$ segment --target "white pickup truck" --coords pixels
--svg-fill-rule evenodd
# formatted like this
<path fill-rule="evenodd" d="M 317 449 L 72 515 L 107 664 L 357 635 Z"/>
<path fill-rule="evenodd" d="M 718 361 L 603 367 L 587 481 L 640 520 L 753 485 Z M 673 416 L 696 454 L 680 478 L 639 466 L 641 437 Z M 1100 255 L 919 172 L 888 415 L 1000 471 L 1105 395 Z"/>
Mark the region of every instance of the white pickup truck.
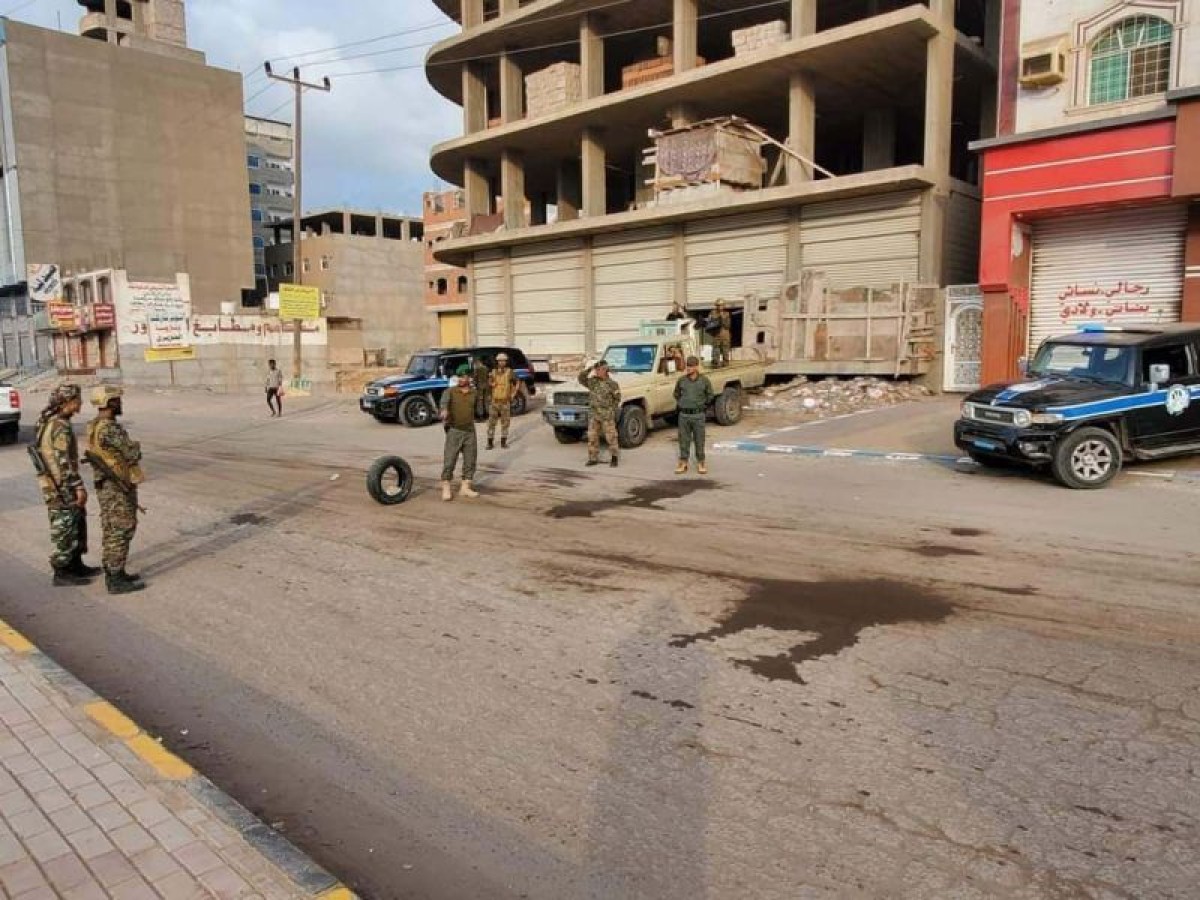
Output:
<path fill-rule="evenodd" d="M 17 442 L 21 413 L 21 399 L 18 390 L 0 378 L 0 445 L 11 444 Z"/>
<path fill-rule="evenodd" d="M 700 340 L 692 320 L 650 322 L 642 324 L 639 336 L 609 344 L 602 358 L 608 361 L 611 375 L 621 386 L 622 405 L 617 424 L 621 448 L 640 447 L 648 437 L 652 422 L 673 418 L 677 412 L 674 389 L 687 356 L 701 356 Z M 732 425 L 741 420 L 744 391 L 763 387 L 766 379 L 767 362 L 737 361 L 723 367 L 703 370 L 710 380 L 717 395 L 711 410 L 712 417 L 720 425 Z M 543 415 L 560 443 L 576 443 L 585 435 L 588 424 L 589 393 L 574 381 L 553 389 Z"/>

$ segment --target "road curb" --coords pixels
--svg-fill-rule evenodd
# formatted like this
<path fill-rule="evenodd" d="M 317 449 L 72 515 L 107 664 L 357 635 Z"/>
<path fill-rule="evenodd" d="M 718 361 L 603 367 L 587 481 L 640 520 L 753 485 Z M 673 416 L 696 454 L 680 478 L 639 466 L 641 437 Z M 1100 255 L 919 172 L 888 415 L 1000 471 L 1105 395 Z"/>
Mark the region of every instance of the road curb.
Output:
<path fill-rule="evenodd" d="M 162 778 L 180 785 L 212 814 L 234 830 L 253 848 L 287 876 L 295 887 L 312 897 L 322 900 L 355 900 L 356 896 L 335 877 L 312 860 L 288 839 L 267 825 L 182 759 L 162 746 L 158 739 L 146 732 L 135 722 L 62 667 L 14 628 L 0 619 L 0 644 L 28 661 L 86 717 L 148 765 Z"/>

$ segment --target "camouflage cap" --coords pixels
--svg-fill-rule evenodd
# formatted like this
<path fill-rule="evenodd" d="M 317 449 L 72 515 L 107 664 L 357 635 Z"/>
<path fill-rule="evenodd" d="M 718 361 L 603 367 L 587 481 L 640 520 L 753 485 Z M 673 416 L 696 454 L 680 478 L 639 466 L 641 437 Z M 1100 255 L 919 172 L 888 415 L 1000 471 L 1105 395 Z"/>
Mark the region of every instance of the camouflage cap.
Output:
<path fill-rule="evenodd" d="M 113 400 L 123 396 L 123 389 L 115 385 L 106 385 L 102 384 L 93 388 L 91 395 L 91 403 L 98 408 L 104 408 Z"/>
<path fill-rule="evenodd" d="M 595 363 L 594 368 L 609 368 L 609 362 L 605 359 L 600 359 Z"/>
<path fill-rule="evenodd" d="M 508 353 L 500 352 L 496 357 L 496 361 L 503 361 L 507 362 L 509 359 Z"/>
<path fill-rule="evenodd" d="M 75 400 L 81 399 L 81 389 L 79 385 L 72 383 L 63 383 L 55 388 L 51 394 L 49 400 L 49 406 L 60 407 Z"/>

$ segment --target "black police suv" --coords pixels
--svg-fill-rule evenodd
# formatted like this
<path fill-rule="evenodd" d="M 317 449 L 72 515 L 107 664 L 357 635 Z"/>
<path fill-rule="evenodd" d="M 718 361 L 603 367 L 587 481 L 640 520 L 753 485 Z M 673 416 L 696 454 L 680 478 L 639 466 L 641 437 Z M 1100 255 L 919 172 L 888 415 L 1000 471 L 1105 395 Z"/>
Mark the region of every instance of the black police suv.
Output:
<path fill-rule="evenodd" d="M 1099 489 L 1115 478 L 1125 461 L 1145 461 L 1200 452 L 1200 327 L 1191 324 L 1137 327 L 1086 327 L 1078 333 L 1049 339 L 1040 346 L 1022 382 L 989 386 L 966 397 L 955 431 L 956 445 L 980 465 L 993 466 L 1014 462 L 1036 467 L 1048 467 L 1059 482 L 1072 489 Z"/>
<path fill-rule="evenodd" d="M 374 416 L 380 422 L 400 422 L 411 427 L 422 427 L 436 423 L 441 396 L 450 385 L 452 376 L 464 363 L 473 366 L 477 359 L 490 369 L 495 368 L 497 354 L 506 353 L 510 367 L 525 385 L 527 394 L 518 393 L 513 402 L 513 415 L 522 415 L 527 411 L 528 398 L 536 393 L 535 374 L 525 354 L 515 347 L 476 347 L 472 348 L 435 349 L 420 351 L 412 356 L 405 373 L 380 379 L 368 385 L 359 400 L 360 411 Z"/>

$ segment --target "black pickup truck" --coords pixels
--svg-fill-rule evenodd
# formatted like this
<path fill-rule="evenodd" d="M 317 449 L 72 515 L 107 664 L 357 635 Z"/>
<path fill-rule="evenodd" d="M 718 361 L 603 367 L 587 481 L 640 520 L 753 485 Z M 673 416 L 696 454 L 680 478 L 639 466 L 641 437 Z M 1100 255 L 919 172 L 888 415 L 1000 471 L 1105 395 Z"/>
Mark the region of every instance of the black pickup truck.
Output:
<path fill-rule="evenodd" d="M 991 466 L 1014 463 L 1049 468 L 1059 482 L 1073 489 L 1095 489 L 1110 483 L 1126 461 L 1147 461 L 1200 452 L 1200 327 L 1192 324 L 1136 327 L 1087 327 L 1075 334 L 1050 339 L 1040 346 L 1023 382 L 990 386 L 967 397 L 955 429 L 956 445 L 980 465 Z"/>

